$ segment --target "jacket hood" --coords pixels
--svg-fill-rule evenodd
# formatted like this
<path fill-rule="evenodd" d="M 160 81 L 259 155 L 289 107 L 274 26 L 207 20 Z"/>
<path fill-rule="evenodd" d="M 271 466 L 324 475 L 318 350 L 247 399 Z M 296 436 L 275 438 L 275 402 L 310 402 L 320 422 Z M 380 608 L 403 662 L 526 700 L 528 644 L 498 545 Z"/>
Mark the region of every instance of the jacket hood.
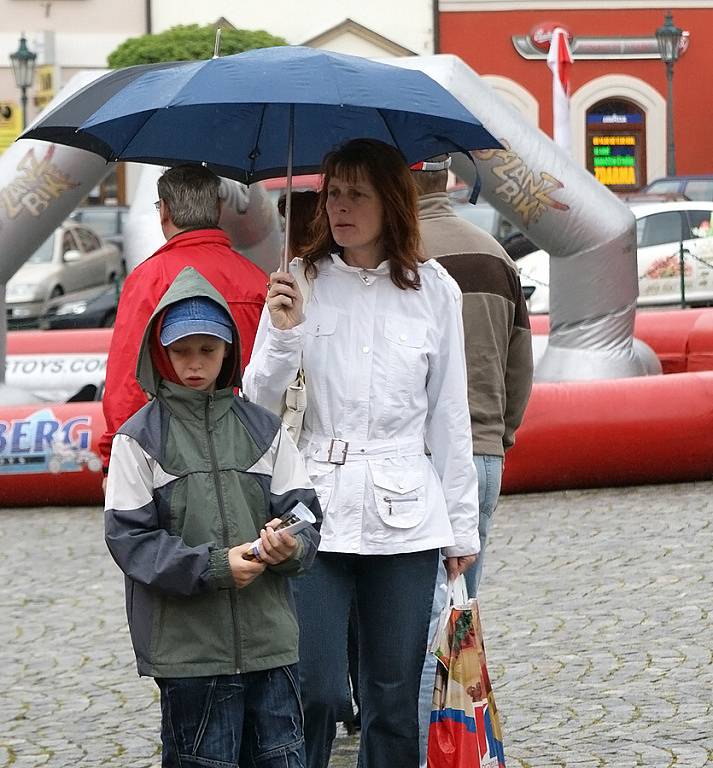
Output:
<path fill-rule="evenodd" d="M 203 297 L 211 299 L 220 305 L 231 318 L 234 342 L 219 374 L 216 385 L 216 389 L 241 386 L 240 366 L 241 350 L 239 332 L 226 301 L 218 291 L 193 267 L 185 267 L 175 278 L 157 305 L 146 326 L 140 348 L 136 368 L 136 377 L 143 390 L 148 394 L 155 397 L 158 391 L 161 380 L 166 379 L 178 383 L 164 347 L 160 343 L 159 337 L 162 318 L 165 312 L 171 305 L 188 298 Z"/>

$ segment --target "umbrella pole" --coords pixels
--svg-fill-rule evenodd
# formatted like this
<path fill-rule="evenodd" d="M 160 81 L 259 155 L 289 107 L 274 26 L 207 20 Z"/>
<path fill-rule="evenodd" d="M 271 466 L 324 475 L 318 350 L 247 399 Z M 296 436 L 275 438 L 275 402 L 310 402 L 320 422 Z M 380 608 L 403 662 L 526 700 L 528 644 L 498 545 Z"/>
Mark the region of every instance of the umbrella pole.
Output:
<path fill-rule="evenodd" d="M 287 178 L 285 208 L 285 227 L 284 248 L 280 265 L 280 271 L 287 272 L 289 263 L 289 250 L 291 223 L 291 204 L 293 164 L 294 124 L 294 105 L 290 104 L 289 117 L 288 140 L 287 169 Z"/>

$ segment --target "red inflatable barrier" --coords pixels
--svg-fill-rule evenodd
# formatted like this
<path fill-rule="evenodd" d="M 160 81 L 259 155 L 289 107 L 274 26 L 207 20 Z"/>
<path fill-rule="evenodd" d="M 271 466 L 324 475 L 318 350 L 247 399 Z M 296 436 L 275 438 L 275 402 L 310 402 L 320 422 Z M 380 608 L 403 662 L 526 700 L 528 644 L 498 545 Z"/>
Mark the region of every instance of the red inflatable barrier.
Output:
<path fill-rule="evenodd" d="M 603 381 L 536 384 L 514 447 L 508 454 L 503 482 L 504 493 L 710 479 L 713 475 L 713 309 L 639 312 L 636 319 L 636 335 L 653 348 L 669 375 Z M 0 502 L 1 506 L 73 504 L 101 504 L 102 498 L 97 442 L 105 427 L 100 402 L 78 403 L 0 408 Z M 17 355 L 107 352 L 111 336 L 111 329 L 79 331 L 21 332 L 8 334 L 8 353 Z M 547 334 L 549 324 L 548 316 L 532 316 L 533 333 Z"/>
<path fill-rule="evenodd" d="M 713 370 L 713 309 L 689 309 L 685 310 L 638 311 L 636 315 L 634 335 L 650 346 L 660 360 L 664 374 Z M 532 315 L 530 319 L 533 334 L 546 336 L 549 332 L 549 315 Z"/>
<path fill-rule="evenodd" d="M 603 381 L 536 384 L 514 446 L 507 456 L 502 490 L 506 493 L 712 479 L 713 474 L 713 371 Z"/>
<path fill-rule="evenodd" d="M 109 328 L 96 329 L 37 331 L 13 331 L 7 333 L 7 355 L 21 355 L 64 352 L 79 353 L 106 353 L 109 349 L 113 329 Z"/>
<path fill-rule="evenodd" d="M 0 408 L 0 505 L 4 507 L 87 504 L 99 504 L 103 503 L 101 464 L 97 448 L 98 440 L 106 427 L 100 402 L 63 404 L 37 404 Z"/>

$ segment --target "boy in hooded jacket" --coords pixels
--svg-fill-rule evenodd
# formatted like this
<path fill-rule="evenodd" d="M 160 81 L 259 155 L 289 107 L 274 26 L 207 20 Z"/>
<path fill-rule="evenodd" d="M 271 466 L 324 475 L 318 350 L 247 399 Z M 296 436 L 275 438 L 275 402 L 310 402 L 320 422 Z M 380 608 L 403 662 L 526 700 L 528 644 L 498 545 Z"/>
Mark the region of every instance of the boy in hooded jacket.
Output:
<path fill-rule="evenodd" d="M 240 384 L 240 339 L 225 300 L 194 268 L 183 269 L 158 304 L 146 328 L 137 363 L 137 379 L 151 400 L 119 429 L 113 441 L 105 504 L 105 534 L 110 553 L 125 575 L 127 617 L 139 674 L 154 677 L 161 692 L 163 766 L 224 765 L 303 766 L 304 748 L 297 671 L 298 630 L 287 577 L 302 573 L 313 561 L 320 535 L 314 525 L 293 536 L 274 531 L 281 516 L 301 500 L 321 520 L 319 505 L 298 450 L 277 417 L 233 393 Z M 257 559 L 244 558 L 258 538 Z"/>

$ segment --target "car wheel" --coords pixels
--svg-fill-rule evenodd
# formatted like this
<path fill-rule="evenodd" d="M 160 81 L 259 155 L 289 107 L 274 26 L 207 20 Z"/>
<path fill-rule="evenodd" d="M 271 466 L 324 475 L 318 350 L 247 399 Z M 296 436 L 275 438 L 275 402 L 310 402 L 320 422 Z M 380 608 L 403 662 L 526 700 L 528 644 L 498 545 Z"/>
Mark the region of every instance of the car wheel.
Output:
<path fill-rule="evenodd" d="M 61 286 L 55 286 L 52 290 L 50 294 L 50 299 L 55 298 L 64 294 L 64 292 Z"/>

